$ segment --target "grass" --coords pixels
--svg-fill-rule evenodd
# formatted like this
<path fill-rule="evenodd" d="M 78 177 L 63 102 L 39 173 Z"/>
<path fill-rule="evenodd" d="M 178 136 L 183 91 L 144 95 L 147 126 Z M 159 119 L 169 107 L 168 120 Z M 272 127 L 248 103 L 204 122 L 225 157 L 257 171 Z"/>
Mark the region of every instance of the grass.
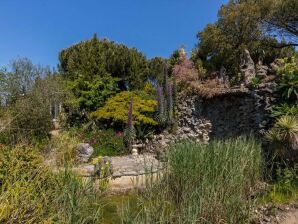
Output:
<path fill-rule="evenodd" d="M 100 223 L 102 216 L 102 194 L 95 190 L 93 182 L 85 180 L 73 174 L 67 166 L 65 168 L 63 172 L 53 172 L 47 167 L 43 165 L 43 160 L 38 151 L 27 146 L 17 146 L 13 148 L 2 146 L 0 152 L 0 223 Z"/>
<path fill-rule="evenodd" d="M 297 164 L 291 167 L 289 166 L 283 166 L 276 169 L 276 178 L 273 180 L 265 193 L 259 197 L 258 202 L 260 204 L 274 203 L 275 204 L 287 204 L 292 203 L 298 200 L 298 166 Z M 286 162 L 285 165 L 289 165 Z"/>
<path fill-rule="evenodd" d="M 222 223 L 249 223 L 251 216 L 250 209 L 254 202 L 251 198 L 251 190 L 257 183 L 261 175 L 261 166 L 262 162 L 260 145 L 251 138 L 240 138 L 236 139 L 223 141 L 213 141 L 209 145 L 205 145 L 187 141 L 173 145 L 168 155 L 169 165 L 168 170 L 164 173 L 160 182 L 151 185 L 150 188 L 139 194 L 138 203 L 138 211 L 137 215 L 127 213 L 123 218 L 123 223 Z"/>

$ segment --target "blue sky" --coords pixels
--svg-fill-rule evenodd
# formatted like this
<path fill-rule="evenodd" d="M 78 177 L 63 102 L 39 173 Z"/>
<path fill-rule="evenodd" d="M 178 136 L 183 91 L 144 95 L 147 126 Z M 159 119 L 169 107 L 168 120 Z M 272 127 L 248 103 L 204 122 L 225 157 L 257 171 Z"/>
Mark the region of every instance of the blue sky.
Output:
<path fill-rule="evenodd" d="M 18 57 L 27 57 L 37 64 L 56 66 L 58 62 L 58 54 L 60 50 L 80 41 L 91 38 L 95 32 L 101 38 L 105 37 L 128 46 L 137 48 L 141 51 L 149 58 L 156 56 L 168 57 L 174 50 L 184 44 L 189 52 L 194 46 L 196 42 L 196 33 L 204 28 L 206 24 L 214 22 L 216 20 L 218 8 L 228 0 L 0 0 L 0 66 L 7 65 L 11 59 Z"/>

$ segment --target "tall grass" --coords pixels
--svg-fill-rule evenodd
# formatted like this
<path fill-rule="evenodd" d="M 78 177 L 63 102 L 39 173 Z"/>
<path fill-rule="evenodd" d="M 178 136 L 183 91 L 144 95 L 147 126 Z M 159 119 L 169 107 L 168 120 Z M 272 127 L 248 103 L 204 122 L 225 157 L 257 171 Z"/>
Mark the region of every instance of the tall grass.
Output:
<path fill-rule="evenodd" d="M 256 184 L 260 178 L 261 166 L 261 152 L 260 145 L 251 138 L 240 138 L 236 139 L 223 141 L 214 141 L 207 145 L 200 144 L 188 141 L 183 142 L 173 145 L 168 155 L 169 163 L 169 168 L 163 175 L 162 180 L 155 184 L 149 189 L 139 195 L 139 210 L 137 215 L 125 214 L 123 219 L 125 223 L 212 223 L 216 224 L 221 223 L 236 223 L 234 224 L 248 223 L 250 219 L 250 213 L 253 202 L 250 197 L 251 190 Z"/>
<path fill-rule="evenodd" d="M 26 146 L 17 146 L 13 148 L 3 147 L 0 146 L 0 223 L 100 223 L 101 217 L 101 195 L 95 190 L 92 182 L 88 182 L 75 175 L 66 166 L 64 172 L 54 173 L 47 167 L 43 165 L 43 159 L 36 150 Z"/>

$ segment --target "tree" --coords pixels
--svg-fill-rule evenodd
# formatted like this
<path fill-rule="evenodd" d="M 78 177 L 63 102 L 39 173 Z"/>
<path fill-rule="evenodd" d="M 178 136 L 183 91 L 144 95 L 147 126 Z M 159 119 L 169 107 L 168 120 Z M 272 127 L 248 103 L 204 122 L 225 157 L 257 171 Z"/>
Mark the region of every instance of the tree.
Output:
<path fill-rule="evenodd" d="M 287 52 L 281 49 L 277 49 L 272 47 L 278 44 L 277 40 L 268 34 L 262 25 L 263 21 L 262 17 L 263 13 L 258 1 L 242 0 L 230 0 L 228 4 L 222 6 L 218 13 L 218 19 L 216 23 L 207 25 L 207 27 L 202 31 L 197 34 L 198 42 L 197 47 L 193 50 L 194 60 L 199 59 L 203 61 L 205 67 L 210 71 L 218 71 L 221 67 L 225 67 L 230 76 L 235 75 L 239 72 L 239 66 L 241 63 L 241 56 L 245 48 L 248 49 L 254 61 L 258 61 L 261 57 L 266 64 L 272 62 L 275 58 L 289 56 L 291 55 L 283 55 L 283 53 L 288 53 L 293 54 L 294 50 Z"/>
<path fill-rule="evenodd" d="M 149 70 L 149 79 L 150 79 L 158 83 L 158 84 L 162 84 L 164 75 L 164 66 L 168 64 L 168 60 L 164 58 L 160 57 L 155 57 L 150 60 L 149 60 L 148 64 Z"/>
<path fill-rule="evenodd" d="M 65 83 L 61 76 L 47 67 L 33 65 L 29 59 L 18 59 L 13 61 L 11 71 L 3 70 L 1 73 L 2 81 L 0 82 L 1 94 L 3 96 L 2 101 L 3 101 L 0 116 L 0 120 L 4 121 L 0 131 L 0 140 L 3 142 L 16 143 L 22 140 L 26 140 L 31 143 L 36 137 L 45 137 L 52 128 L 52 116 L 50 108 L 54 104 L 60 104 L 67 103 L 68 106 L 71 99 L 71 94 L 67 91 Z"/>
<path fill-rule="evenodd" d="M 295 0 L 258 0 L 258 4 L 260 8 L 261 12 L 261 19 L 263 24 L 267 29 L 269 33 L 277 35 L 284 38 L 289 39 L 290 43 L 288 45 L 298 46 L 298 2 Z M 287 45 L 279 45 L 280 48 Z"/>
<path fill-rule="evenodd" d="M 174 64 L 173 71 L 173 75 L 177 80 L 180 83 L 185 83 L 198 80 L 198 71 L 196 70 L 194 62 L 187 58 L 187 56 L 183 48 L 182 48 L 179 53 L 180 57 L 179 56 L 179 60 L 175 66 Z"/>
<path fill-rule="evenodd" d="M 118 86 L 120 90 L 135 89 L 141 89 L 148 77 L 148 70 L 146 57 L 135 48 L 129 48 L 122 44 L 118 44 L 107 39 L 99 40 L 95 34 L 91 40 L 84 41 L 70 47 L 61 51 L 59 55 L 60 65 L 60 69 L 66 79 L 73 81 L 78 78 L 79 74 L 85 80 L 92 80 L 95 78 L 102 78 L 109 75 L 114 78 L 118 78 Z"/>

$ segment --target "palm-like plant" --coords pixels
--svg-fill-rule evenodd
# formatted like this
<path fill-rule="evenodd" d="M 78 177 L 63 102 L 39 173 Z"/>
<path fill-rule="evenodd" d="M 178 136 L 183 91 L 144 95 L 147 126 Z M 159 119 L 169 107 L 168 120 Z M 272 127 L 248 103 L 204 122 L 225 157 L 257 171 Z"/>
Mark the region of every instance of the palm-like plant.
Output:
<path fill-rule="evenodd" d="M 287 149 L 298 150 L 298 118 L 295 116 L 283 116 L 281 117 L 280 117 L 272 128 L 272 129 L 268 131 L 266 135 L 267 139 L 274 143 L 278 151 L 282 156 L 286 151 Z"/>

